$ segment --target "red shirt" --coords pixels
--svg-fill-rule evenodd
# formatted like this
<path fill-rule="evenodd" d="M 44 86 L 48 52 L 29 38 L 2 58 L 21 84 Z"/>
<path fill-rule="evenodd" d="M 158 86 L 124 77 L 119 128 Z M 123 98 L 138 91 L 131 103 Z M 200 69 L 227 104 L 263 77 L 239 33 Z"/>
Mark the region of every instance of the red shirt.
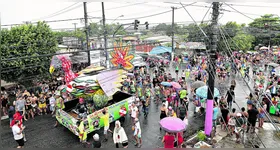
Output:
<path fill-rule="evenodd" d="M 172 100 L 172 98 L 170 97 L 167 98 L 168 103 L 170 103 Z"/>
<path fill-rule="evenodd" d="M 178 133 L 178 145 L 180 145 L 184 142 L 183 141 L 182 133 Z"/>
<path fill-rule="evenodd" d="M 174 145 L 175 139 L 174 135 L 165 135 L 164 138 L 164 148 L 174 148 Z"/>

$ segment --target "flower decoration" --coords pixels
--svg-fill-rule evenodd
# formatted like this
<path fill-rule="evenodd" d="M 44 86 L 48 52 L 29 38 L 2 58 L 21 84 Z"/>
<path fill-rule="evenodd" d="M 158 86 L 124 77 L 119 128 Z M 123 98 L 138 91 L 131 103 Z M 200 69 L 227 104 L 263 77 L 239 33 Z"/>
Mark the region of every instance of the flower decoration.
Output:
<path fill-rule="evenodd" d="M 124 47 L 121 41 L 119 44 L 119 45 L 115 43 L 114 44 L 114 51 L 109 54 L 112 56 L 111 62 L 116 68 L 119 64 L 120 65 L 126 70 L 131 70 L 133 69 L 133 65 L 132 65 L 131 61 L 134 57 L 134 55 L 129 55 L 129 45 L 125 46 Z"/>

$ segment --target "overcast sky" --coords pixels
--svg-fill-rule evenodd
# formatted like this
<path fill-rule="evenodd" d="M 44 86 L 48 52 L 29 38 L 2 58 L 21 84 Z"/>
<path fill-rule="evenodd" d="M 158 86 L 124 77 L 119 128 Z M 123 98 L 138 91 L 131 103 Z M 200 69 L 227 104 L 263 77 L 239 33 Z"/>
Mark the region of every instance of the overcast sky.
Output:
<path fill-rule="evenodd" d="M 49 20 L 58 20 L 76 18 L 81 18 L 84 16 L 84 12 L 82 2 L 79 3 L 75 2 L 63 2 L 51 0 L 47 1 L 29 0 L 0 0 L 0 8 L 2 25 L 11 24 L 23 23 L 23 21 L 38 21 L 38 19 Z M 124 15 L 124 17 L 119 17 L 119 19 L 130 19 L 128 20 L 117 20 L 114 22 L 126 23 L 130 23 L 134 21 L 134 18 L 160 13 L 166 11 L 171 10 L 171 6 L 180 7 L 180 5 L 160 2 L 151 2 L 147 3 L 135 2 L 131 3 L 123 2 L 105 2 L 105 12 L 106 18 L 112 20 L 107 20 L 107 23 L 110 23 L 119 16 Z M 235 4 L 231 6 L 241 12 L 246 14 L 248 18 L 236 12 L 231 8 L 225 5 L 221 7 L 226 10 L 220 17 L 220 23 L 225 23 L 229 21 L 235 21 L 239 23 L 245 23 L 247 24 L 252 21 L 250 18 L 256 18 L 268 13 L 280 15 L 280 3 L 229 3 L 227 4 Z M 211 3 L 198 2 L 191 6 L 187 6 L 186 8 L 196 21 L 201 21 L 208 9 Z M 139 19 L 142 24 L 147 21 L 151 24 L 156 23 L 172 22 L 172 11 L 164 14 L 146 18 Z M 87 10 L 90 17 L 102 17 L 101 2 L 88 2 Z M 50 23 L 49 24 L 53 29 L 68 28 L 72 28 L 74 27 L 73 23 L 78 23 L 77 28 L 84 25 L 79 20 L 75 21 Z M 183 8 L 175 11 L 175 22 L 187 22 L 192 23 L 192 20 Z M 101 19 L 90 19 L 89 22 L 97 22 Z M 204 20 L 209 20 L 211 16 L 208 14 Z M 66 12 L 61 11 L 61 9 L 70 10 Z M 189 4 L 192 2 L 183 2 L 183 4 Z M 60 11 L 62 12 L 59 14 L 53 14 Z M 64 9 L 72 5 L 74 5 L 68 9 Z M 241 5 L 248 5 L 251 7 L 241 6 Z M 121 7 L 126 6 L 128 7 Z M 122 8 L 115 8 L 120 7 Z"/>

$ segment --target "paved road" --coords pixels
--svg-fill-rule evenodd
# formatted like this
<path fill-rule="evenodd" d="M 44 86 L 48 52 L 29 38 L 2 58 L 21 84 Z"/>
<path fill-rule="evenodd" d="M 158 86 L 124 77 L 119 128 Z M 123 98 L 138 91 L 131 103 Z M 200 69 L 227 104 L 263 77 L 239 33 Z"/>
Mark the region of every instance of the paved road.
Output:
<path fill-rule="evenodd" d="M 69 131 L 62 126 L 55 128 L 53 126 L 56 118 L 53 118 L 49 115 L 45 116 L 37 116 L 34 120 L 30 120 L 25 123 L 26 127 L 26 135 L 27 139 L 26 148 L 81 148 L 84 146 L 79 143 L 79 139 L 75 136 Z M 159 130 L 159 106 L 153 103 L 150 108 L 150 112 L 147 119 L 144 119 L 142 114 L 140 117 L 141 126 L 142 130 L 142 135 L 143 143 L 142 148 L 153 148 L 162 147 L 161 138 L 165 132 Z M 0 146 L 0 148 L 15 148 L 17 143 L 13 140 L 13 136 L 8 124 L 8 120 L 3 120 L 1 126 L 2 124 L 1 140 L 3 145 Z M 248 89 L 241 80 L 242 79 L 237 78 L 238 81 L 235 93 L 236 93 L 236 100 L 240 107 L 245 107 L 246 103 L 244 96 L 249 94 Z M 189 128 L 188 126 L 187 136 L 191 136 L 193 132 L 202 129 L 198 124 L 203 124 L 203 120 L 199 120 L 198 118 L 193 118 L 193 106 L 194 105 L 190 104 L 189 114 Z M 129 138 L 129 147 L 132 148 L 134 147 L 132 140 L 133 133 L 131 129 L 131 122 L 129 118 L 127 118 L 124 127 L 127 134 Z M 113 143 L 112 138 L 109 138 L 108 142 L 101 144 L 105 148 L 113 148 L 115 147 Z M 218 87 L 226 89 L 229 86 L 226 84 L 219 84 Z M 92 134 L 88 135 L 90 143 L 92 140 Z M 97 132 L 101 135 L 101 139 L 103 139 L 102 130 Z M 232 107 L 236 107 L 235 103 Z M 111 129 L 113 129 L 113 125 L 111 125 Z"/>

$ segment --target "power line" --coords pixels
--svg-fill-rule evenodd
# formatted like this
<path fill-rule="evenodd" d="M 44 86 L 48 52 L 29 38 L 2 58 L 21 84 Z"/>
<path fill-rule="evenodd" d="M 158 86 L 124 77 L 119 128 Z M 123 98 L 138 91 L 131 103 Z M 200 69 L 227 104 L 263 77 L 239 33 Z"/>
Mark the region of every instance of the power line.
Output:
<path fill-rule="evenodd" d="M 49 18 L 56 15 L 56 14 L 58 14 L 72 7 L 73 6 L 77 4 L 80 2 L 75 3 L 65 8 L 60 10 L 47 16 L 44 17 L 42 17 L 38 19 L 34 19 L 30 21 L 35 21 L 35 20 L 43 20 L 47 18 Z M 43 18 L 45 18 L 43 19 Z"/>
<path fill-rule="evenodd" d="M 254 19 L 239 11 L 226 3 L 223 4 L 225 4 L 237 12 L 246 17 L 252 20 L 254 20 Z"/>
<path fill-rule="evenodd" d="M 147 3 L 148 2 L 144 2 L 140 3 L 135 3 L 127 5 L 116 7 L 114 7 L 106 9 L 106 12 L 108 10 L 112 10 L 122 8 L 128 7 L 141 4 Z M 88 13 L 99 12 L 102 10 L 97 10 L 95 11 L 88 12 Z"/>
<path fill-rule="evenodd" d="M 248 7 L 255 7 L 262 8 L 260 7 L 269 8 L 280 8 L 280 6 L 268 6 L 260 5 L 262 6 L 258 5 L 249 5 L 235 4 L 230 4 L 228 5 L 235 6 Z"/>
<path fill-rule="evenodd" d="M 201 5 L 192 5 L 192 7 L 198 7 L 205 8 L 209 8 L 209 6 Z M 263 15 L 257 14 L 256 14 L 241 12 L 244 14 L 246 14 L 254 16 L 261 16 Z M 238 13 L 240 12 L 237 11 L 233 11 L 225 9 L 220 9 L 220 10 L 229 12 Z M 169 2 L 165 2 L 168 3 L 175 4 L 179 5 L 179 3 Z"/>
<path fill-rule="evenodd" d="M 76 52 L 69 52 L 59 53 L 47 54 L 43 55 L 31 56 L 26 56 L 14 58 L 6 59 L 2 59 L 1 62 L 6 61 L 11 61 L 21 59 L 27 59 L 32 58 L 45 57 L 59 55 L 69 54 L 73 53 L 77 53 L 77 51 Z M 138 46 L 143 45 L 156 44 L 163 43 L 161 42 L 154 42 L 150 43 L 139 44 L 131 45 L 128 46 Z M 79 52 L 84 52 L 93 51 L 100 50 L 104 50 L 104 48 L 95 48 L 97 49 L 83 50 L 78 51 Z M 125 46 L 112 47 L 106 48 L 108 49 L 121 48 L 126 47 L 129 45 Z"/>

